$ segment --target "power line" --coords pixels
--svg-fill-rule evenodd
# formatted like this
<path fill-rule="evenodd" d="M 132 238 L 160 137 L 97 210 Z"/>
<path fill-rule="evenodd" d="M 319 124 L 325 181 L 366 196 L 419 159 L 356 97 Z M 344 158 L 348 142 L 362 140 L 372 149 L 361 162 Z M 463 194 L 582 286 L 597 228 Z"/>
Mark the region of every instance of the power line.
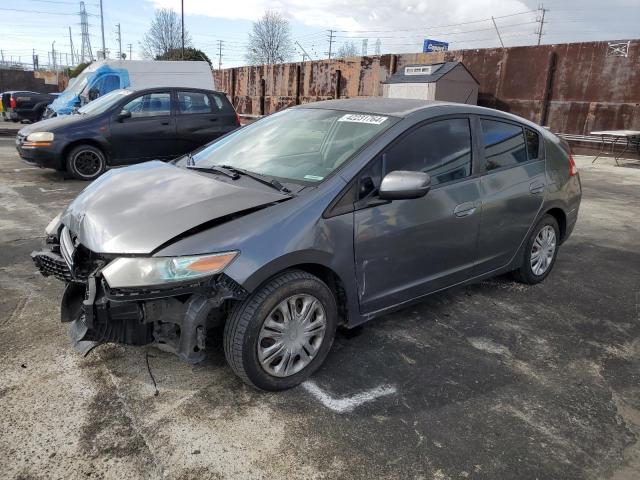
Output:
<path fill-rule="evenodd" d="M 433 25 L 410 29 L 404 29 L 401 27 L 396 28 L 394 27 L 387 27 L 391 30 L 334 30 L 340 32 L 367 33 L 375 33 L 396 32 L 419 31 L 429 30 L 459 26 L 487 22 L 491 22 L 491 17 L 483 19 L 475 20 L 444 25 Z M 493 18 L 498 19 L 534 13 L 538 10 L 529 10 L 521 12 L 493 17 Z"/>
<path fill-rule="evenodd" d="M 0 8 L 0 11 L 9 11 L 27 13 L 35 13 L 49 15 L 57 15 L 74 16 L 78 14 L 76 13 L 53 12 L 49 12 L 34 10 L 14 9 L 12 8 Z M 87 13 L 88 16 L 95 16 L 97 17 L 98 15 L 91 14 Z"/>

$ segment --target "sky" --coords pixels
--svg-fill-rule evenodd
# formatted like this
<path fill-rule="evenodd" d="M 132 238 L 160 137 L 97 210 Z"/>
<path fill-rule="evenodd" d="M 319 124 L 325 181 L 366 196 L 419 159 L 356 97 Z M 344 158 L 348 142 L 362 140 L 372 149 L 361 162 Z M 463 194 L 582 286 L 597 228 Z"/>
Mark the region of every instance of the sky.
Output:
<path fill-rule="evenodd" d="M 290 22 L 292 37 L 297 43 L 295 61 L 302 60 L 303 50 L 313 59 L 327 58 L 329 46 L 329 30 L 333 30 L 332 51 L 336 52 L 345 42 L 353 42 L 361 52 L 363 40 L 368 41 L 367 54 L 375 54 L 377 42 L 382 53 L 421 52 L 424 38 L 449 42 L 449 50 L 501 46 L 491 16 L 495 20 L 505 46 L 531 45 L 537 43 L 541 14 L 539 0 L 235 0 L 184 0 L 185 28 L 191 35 L 194 45 L 207 53 L 216 69 L 221 61 L 222 68 L 244 65 L 245 44 L 253 23 L 267 10 L 277 11 Z M 63 63 L 70 61 L 69 26 L 75 50 L 79 49 L 81 42 L 79 8 L 80 2 L 71 0 L 1 0 L 0 5 L 0 52 L 6 61 L 30 63 L 33 50 L 38 55 L 40 64 L 45 65 L 52 48 L 63 56 Z M 545 21 L 541 39 L 542 44 L 640 38 L 640 0 L 544 0 Z M 141 59 L 139 43 L 149 26 L 156 8 L 172 8 L 180 14 L 180 0 L 103 0 L 105 42 L 110 58 L 116 58 L 118 51 L 116 25 L 120 24 L 123 50 L 129 57 L 129 43 L 133 59 Z M 85 5 L 88 14 L 90 39 L 93 52 L 102 48 L 99 0 L 86 0 Z M 222 40 L 222 59 L 218 44 Z"/>

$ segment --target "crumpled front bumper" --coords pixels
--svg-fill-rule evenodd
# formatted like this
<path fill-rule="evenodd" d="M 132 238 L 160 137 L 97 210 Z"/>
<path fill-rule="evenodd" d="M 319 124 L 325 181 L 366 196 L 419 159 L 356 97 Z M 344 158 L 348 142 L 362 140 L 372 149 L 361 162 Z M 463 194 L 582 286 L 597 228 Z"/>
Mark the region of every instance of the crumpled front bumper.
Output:
<path fill-rule="evenodd" d="M 200 282 L 180 284 L 169 287 L 124 289 L 111 289 L 100 274 L 100 270 L 108 261 L 97 261 L 92 269 L 68 263 L 60 252 L 59 245 L 52 243 L 51 248 L 31 253 L 31 257 L 43 276 L 53 276 L 66 283 L 61 305 L 61 321 L 71 325 L 70 332 L 73 344 L 81 353 L 86 354 L 97 344 L 109 342 L 131 345 L 154 345 L 163 350 L 174 353 L 189 363 L 197 363 L 205 359 L 207 330 L 222 320 L 229 300 L 243 299 L 247 291 L 223 274 L 217 275 Z"/>

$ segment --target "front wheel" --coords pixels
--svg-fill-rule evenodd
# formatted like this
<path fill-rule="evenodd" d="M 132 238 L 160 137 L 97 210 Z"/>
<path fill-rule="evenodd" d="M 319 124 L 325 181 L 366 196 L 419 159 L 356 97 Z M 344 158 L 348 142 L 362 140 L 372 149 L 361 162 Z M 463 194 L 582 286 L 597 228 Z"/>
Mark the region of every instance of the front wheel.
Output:
<path fill-rule="evenodd" d="M 517 280 L 527 284 L 536 284 L 543 281 L 550 273 L 555 263 L 560 240 L 558 223 L 554 217 L 550 215 L 545 215 L 538 223 L 533 230 L 525 246 L 525 250 L 523 260 L 521 266 L 514 272 Z"/>
<path fill-rule="evenodd" d="M 334 296 L 326 284 L 313 275 L 297 270 L 289 270 L 275 277 L 259 288 L 249 297 L 235 307 L 225 325 L 224 338 L 225 356 L 233 371 L 245 382 L 260 389 L 274 391 L 292 388 L 307 379 L 324 361 L 331 347 L 337 324 L 337 308 Z"/>
<path fill-rule="evenodd" d="M 100 176 L 106 169 L 106 156 L 101 150 L 91 145 L 79 145 L 72 149 L 69 153 L 66 160 L 67 172 L 76 179 L 83 180 L 93 180 Z"/>

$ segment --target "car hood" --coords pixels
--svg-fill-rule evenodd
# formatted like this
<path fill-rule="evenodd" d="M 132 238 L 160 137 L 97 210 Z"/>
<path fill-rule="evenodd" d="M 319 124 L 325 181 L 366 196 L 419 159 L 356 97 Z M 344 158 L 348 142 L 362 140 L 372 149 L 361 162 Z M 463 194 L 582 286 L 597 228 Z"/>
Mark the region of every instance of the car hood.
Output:
<path fill-rule="evenodd" d="M 91 184 L 71 203 L 61 216 L 61 221 L 78 239 L 80 243 L 92 251 L 99 253 L 120 254 L 149 254 L 188 231 L 212 222 L 223 220 L 229 216 L 288 199 L 288 195 L 233 184 L 217 180 L 213 176 L 188 170 L 158 161 L 154 161 L 109 171 Z"/>
<path fill-rule="evenodd" d="M 26 126 L 19 130 L 19 134 L 22 135 L 27 136 L 31 133 L 36 132 L 55 132 L 72 124 L 74 124 L 84 120 L 81 115 L 67 115 L 60 117 L 55 117 L 37 122 Z"/>

